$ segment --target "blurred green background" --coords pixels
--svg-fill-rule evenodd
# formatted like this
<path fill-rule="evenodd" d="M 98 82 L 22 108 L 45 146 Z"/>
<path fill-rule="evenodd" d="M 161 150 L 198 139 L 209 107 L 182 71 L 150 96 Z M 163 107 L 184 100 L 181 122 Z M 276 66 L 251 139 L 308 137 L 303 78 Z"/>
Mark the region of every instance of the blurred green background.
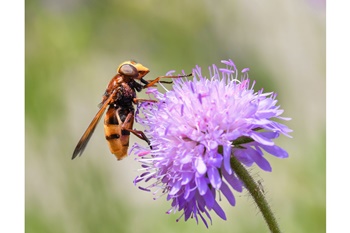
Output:
<path fill-rule="evenodd" d="M 197 64 L 204 69 L 214 63 L 219 65 L 220 60 L 231 58 L 240 69 L 250 67 L 250 77 L 257 81 L 256 88 L 277 92 L 279 103 L 285 111 L 284 116 L 294 118 L 286 124 L 294 130 L 292 139 L 281 136 L 277 143 L 290 153 L 290 158 L 283 160 L 267 156 L 273 167 L 273 173 L 263 172 L 256 168 L 251 169 L 254 175 L 263 182 L 265 192 L 284 232 L 325 232 L 326 216 L 325 93 L 325 2 L 316 0 L 228 1 L 171 1 L 149 0 L 138 1 L 86 0 L 33 0 L 25 2 L 25 30 L 26 36 L 25 73 L 25 228 L 28 233 L 87 232 L 197 232 L 205 230 L 204 224 L 197 225 L 194 220 L 175 222 L 180 214 L 165 215 L 170 205 L 163 197 L 154 202 L 152 194 L 139 190 L 132 182 L 140 165 L 131 156 L 119 163 L 110 153 L 104 138 L 102 121 L 98 127 L 82 157 L 72 161 L 71 156 L 77 142 L 97 111 L 97 106 L 108 82 L 115 74 L 117 66 L 125 60 L 135 59 L 151 69 L 151 73 L 146 76 L 150 79 L 172 70 L 189 72 Z M 269 232 L 252 199 L 245 193 L 235 193 L 237 201 L 236 207 L 230 207 L 226 200 L 221 202 L 229 220 L 224 221 L 213 215 L 213 224 L 210 228 L 210 232 Z M 131 143 L 137 140 L 132 136 Z"/>

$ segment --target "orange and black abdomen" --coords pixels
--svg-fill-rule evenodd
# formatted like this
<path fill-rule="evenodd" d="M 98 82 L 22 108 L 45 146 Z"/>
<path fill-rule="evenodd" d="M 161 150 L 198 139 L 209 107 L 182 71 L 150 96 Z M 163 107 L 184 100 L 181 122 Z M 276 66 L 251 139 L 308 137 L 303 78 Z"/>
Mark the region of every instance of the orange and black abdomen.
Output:
<path fill-rule="evenodd" d="M 111 105 L 110 106 L 106 114 L 104 124 L 105 136 L 111 152 L 113 154 L 120 160 L 127 156 L 128 152 L 130 132 L 126 130 L 122 130 L 122 125 L 125 120 L 128 114 L 132 114 L 132 117 L 130 117 L 128 122 L 124 124 L 125 129 L 132 129 L 134 120 L 134 114 L 133 109 L 123 108 L 119 108 L 119 111 L 117 111 L 118 107 L 119 106 Z M 120 123 L 118 119 L 117 115 L 118 113 L 121 121 Z"/>

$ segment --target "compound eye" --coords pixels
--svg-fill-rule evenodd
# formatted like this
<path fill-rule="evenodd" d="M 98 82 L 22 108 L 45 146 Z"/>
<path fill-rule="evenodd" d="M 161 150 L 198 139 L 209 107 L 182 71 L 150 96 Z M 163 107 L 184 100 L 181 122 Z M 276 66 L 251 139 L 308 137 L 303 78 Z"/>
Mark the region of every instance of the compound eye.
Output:
<path fill-rule="evenodd" d="M 136 77 L 138 76 L 138 72 L 136 68 L 133 65 L 129 64 L 126 64 L 122 65 L 119 69 L 119 73 L 127 76 Z"/>

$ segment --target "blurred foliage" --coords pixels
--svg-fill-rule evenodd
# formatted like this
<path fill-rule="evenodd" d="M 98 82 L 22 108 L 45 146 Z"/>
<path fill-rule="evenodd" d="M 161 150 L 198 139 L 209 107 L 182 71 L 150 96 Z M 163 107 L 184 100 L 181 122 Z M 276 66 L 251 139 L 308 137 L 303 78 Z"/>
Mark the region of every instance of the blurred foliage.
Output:
<path fill-rule="evenodd" d="M 26 232 L 170 232 L 192 232 L 206 229 L 202 224 L 196 225 L 194 220 L 175 222 L 181 214 L 169 215 L 164 214 L 170 206 L 163 197 L 154 202 L 151 194 L 142 192 L 132 185 L 132 180 L 137 174 L 138 164 L 129 158 L 119 162 L 109 153 L 100 124 L 82 158 L 70 160 L 75 144 L 95 114 L 105 87 L 120 63 L 129 59 L 136 59 L 151 69 L 149 80 L 172 70 L 189 72 L 197 63 L 205 71 L 206 67 L 214 63 L 219 65 L 220 60 L 232 58 L 240 69 L 250 67 L 250 78 L 257 81 L 255 89 L 263 88 L 266 92 L 275 91 L 286 116 L 294 118 L 288 125 L 294 130 L 293 139 L 281 138 L 278 142 L 291 153 L 289 159 L 279 160 L 270 156 L 273 172 L 269 174 L 261 173 L 272 204 L 284 232 L 325 232 L 325 10 L 322 1 L 215 1 L 173 1 L 147 0 L 143 1 L 83 0 L 64 1 L 44 0 L 26 1 L 25 27 L 26 37 L 25 51 L 26 177 Z M 236 194 L 237 206 L 233 208 L 223 204 L 229 220 L 223 221 L 214 216 L 211 232 L 223 232 L 230 228 L 234 232 L 267 232 L 266 226 L 249 198 L 243 198 L 245 194 Z"/>

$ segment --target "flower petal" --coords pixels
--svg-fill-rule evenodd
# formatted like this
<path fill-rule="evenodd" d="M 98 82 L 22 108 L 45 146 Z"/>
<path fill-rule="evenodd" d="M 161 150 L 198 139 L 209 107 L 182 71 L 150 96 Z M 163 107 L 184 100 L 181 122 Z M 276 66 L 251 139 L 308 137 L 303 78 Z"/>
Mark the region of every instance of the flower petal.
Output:
<path fill-rule="evenodd" d="M 179 182 L 175 182 L 175 183 L 172 187 L 169 193 L 169 195 L 174 195 L 179 191 L 181 186 L 181 182 L 177 181 Z"/>
<path fill-rule="evenodd" d="M 208 186 L 206 181 L 204 177 L 196 177 L 195 180 L 197 187 L 198 190 L 200 195 L 204 195 L 207 191 L 208 190 Z"/>
<path fill-rule="evenodd" d="M 224 145 L 223 148 L 224 164 L 224 168 L 227 172 L 228 174 L 232 174 L 232 170 L 230 162 L 230 160 L 232 148 L 231 144 L 227 144 L 229 145 Z"/>
<path fill-rule="evenodd" d="M 257 151 L 251 148 L 247 148 L 247 153 L 249 153 L 249 155 L 258 166 L 262 169 L 266 171 L 272 172 L 272 169 L 269 163 L 263 156 L 262 152 L 260 153 Z"/>
<path fill-rule="evenodd" d="M 228 174 L 226 170 L 221 170 L 223 175 L 226 180 L 231 186 L 234 189 L 239 192 L 242 192 L 243 190 L 243 185 L 241 181 L 237 178 L 236 178 L 234 173 L 230 174 Z"/>
<path fill-rule="evenodd" d="M 218 171 L 215 167 L 212 166 L 208 168 L 208 172 L 207 172 L 209 180 L 212 186 L 216 189 L 220 189 L 222 182 L 220 175 Z"/>
<path fill-rule="evenodd" d="M 214 205 L 215 201 L 214 195 L 213 194 L 211 190 L 209 188 L 203 197 L 205 201 L 205 203 L 208 208 L 208 209 L 212 209 Z"/>
<path fill-rule="evenodd" d="M 289 156 L 287 151 L 286 151 L 280 147 L 275 145 L 274 146 L 270 146 L 260 145 L 265 151 L 279 158 L 287 158 Z"/>
<path fill-rule="evenodd" d="M 185 187 L 184 198 L 185 200 L 190 201 L 193 197 L 195 194 L 193 187 L 192 189 L 190 185 L 186 185 Z"/>
<path fill-rule="evenodd" d="M 194 176 L 194 174 L 190 172 L 183 172 L 182 175 L 182 179 L 181 184 L 184 185 L 188 184 L 193 178 Z"/>
<path fill-rule="evenodd" d="M 224 220 L 226 220 L 226 216 L 225 213 L 218 203 L 215 201 L 213 208 L 213 209 L 219 217 L 220 217 Z"/>
<path fill-rule="evenodd" d="M 232 206 L 236 205 L 235 204 L 235 200 L 234 196 L 232 192 L 228 186 L 225 182 L 222 182 L 221 187 L 220 189 L 227 199 L 231 205 Z"/>
<path fill-rule="evenodd" d="M 204 175 L 206 173 L 207 169 L 206 165 L 203 160 L 201 156 L 199 156 L 195 161 L 195 166 L 197 171 L 200 175 Z"/>
<path fill-rule="evenodd" d="M 210 157 L 207 160 L 207 164 L 218 168 L 221 167 L 222 162 L 223 158 L 221 154 L 217 153 L 217 151 L 215 150 L 211 150 L 213 151 L 210 151 L 208 155 Z"/>
<path fill-rule="evenodd" d="M 249 136 L 257 142 L 262 144 L 265 145 L 271 146 L 274 145 L 273 141 L 272 141 L 269 139 L 258 133 L 252 132 Z"/>

